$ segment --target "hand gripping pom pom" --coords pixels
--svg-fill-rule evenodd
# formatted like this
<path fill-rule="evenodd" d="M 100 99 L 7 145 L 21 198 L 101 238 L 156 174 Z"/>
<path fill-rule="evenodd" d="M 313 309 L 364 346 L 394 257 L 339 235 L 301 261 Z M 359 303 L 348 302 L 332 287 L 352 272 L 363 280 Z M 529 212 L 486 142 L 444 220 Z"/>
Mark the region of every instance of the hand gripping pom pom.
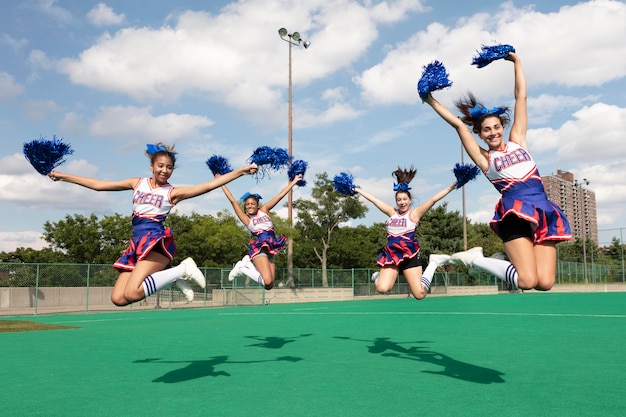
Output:
<path fill-rule="evenodd" d="M 222 175 L 228 173 L 232 171 L 229 161 L 224 157 L 217 155 L 213 155 L 205 162 L 213 174 L 214 175 L 218 174 Z"/>
<path fill-rule="evenodd" d="M 24 143 L 23 148 L 23 152 L 26 158 L 35 169 L 42 175 L 47 175 L 60 165 L 65 162 L 64 156 L 73 154 L 74 151 L 70 145 L 62 142 L 62 138 L 58 138 L 53 134 L 53 140 L 47 140 L 40 137 L 39 139 Z"/>
<path fill-rule="evenodd" d="M 474 180 L 480 173 L 480 169 L 476 165 L 472 164 L 463 164 L 457 163 L 454 168 L 453 172 L 457 180 L 456 190 L 460 188 L 470 181 Z"/>
<path fill-rule="evenodd" d="M 477 66 L 478 68 L 482 68 L 486 66 L 492 62 L 499 59 L 503 59 L 507 57 L 510 52 L 515 52 L 515 48 L 510 45 L 506 45 L 498 44 L 500 45 L 487 46 L 483 45 L 482 48 L 474 58 L 473 56 L 472 64 Z"/>
<path fill-rule="evenodd" d="M 341 194 L 352 196 L 356 194 L 355 190 L 357 187 L 354 183 L 354 179 L 352 175 L 348 173 L 342 172 L 335 176 L 333 180 L 333 184 L 337 192 Z"/>
<path fill-rule="evenodd" d="M 422 75 L 417 85 L 418 92 L 421 99 L 425 100 L 431 92 L 447 88 L 452 86 L 452 82 L 449 78 L 447 70 L 441 62 L 437 61 L 433 61 L 433 62 L 424 67 Z"/>
<path fill-rule="evenodd" d="M 295 160 L 290 166 L 288 170 L 288 176 L 290 181 L 293 181 L 297 175 L 301 174 L 304 176 L 308 165 L 306 161 L 300 160 Z M 306 180 L 303 178 L 296 183 L 299 187 L 306 186 Z"/>
<path fill-rule="evenodd" d="M 272 170 L 277 171 L 289 165 L 292 159 L 292 158 L 285 149 L 279 148 L 274 148 L 267 146 L 263 146 L 256 148 L 249 159 L 250 163 L 254 163 L 258 166 L 257 177 L 264 177 L 265 175 L 269 175 L 269 171 Z"/>

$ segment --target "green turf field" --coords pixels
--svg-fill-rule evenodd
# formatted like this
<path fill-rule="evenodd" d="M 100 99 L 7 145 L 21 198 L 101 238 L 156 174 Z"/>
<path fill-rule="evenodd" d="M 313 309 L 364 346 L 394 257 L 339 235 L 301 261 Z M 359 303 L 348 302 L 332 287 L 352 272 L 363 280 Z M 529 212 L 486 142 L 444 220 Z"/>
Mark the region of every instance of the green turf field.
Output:
<path fill-rule="evenodd" d="M 419 302 L 413 299 L 395 299 L 228 308 L 23 317 L 39 323 L 78 327 L 62 330 L 0 333 L 2 364 L 0 371 L 0 416 L 135 416 L 359 416 L 626 416 L 626 293 L 559 294 L 549 293 L 454 297 L 431 297 Z"/>

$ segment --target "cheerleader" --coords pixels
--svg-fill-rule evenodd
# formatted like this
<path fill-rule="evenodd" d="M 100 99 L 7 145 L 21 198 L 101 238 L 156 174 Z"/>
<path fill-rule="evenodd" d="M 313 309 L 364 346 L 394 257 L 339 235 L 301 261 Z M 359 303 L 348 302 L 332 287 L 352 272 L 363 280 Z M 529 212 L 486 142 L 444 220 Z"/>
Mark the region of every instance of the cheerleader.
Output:
<path fill-rule="evenodd" d="M 505 281 L 514 288 L 548 291 L 553 287 L 556 274 L 556 243 L 571 239 L 570 227 L 563 211 L 546 197 L 540 174 L 527 147 L 526 136 L 528 123 L 526 81 L 521 61 L 511 46 L 502 46 L 494 47 L 505 52 L 498 56 L 489 56 L 489 47 L 483 47 L 483 53 L 472 62 L 481 67 L 496 59 L 504 59 L 513 63 L 515 84 L 513 119 L 507 142 L 505 138 L 505 129 L 510 121 L 508 107 L 485 108 L 471 93 L 457 101 L 454 106 L 462 113 L 460 119 L 435 99 L 429 91 L 420 94 L 424 102 L 430 105 L 437 114 L 455 129 L 467 153 L 488 179 L 501 194 L 489 227 L 502 239 L 506 253 L 510 261 L 484 257 L 480 247 L 452 255 L 450 261 L 486 271 Z M 472 131 L 486 146 L 485 150 L 474 138 Z"/>
<path fill-rule="evenodd" d="M 297 174 L 290 181 L 277 195 L 263 205 L 259 204 L 262 197 L 258 194 L 245 193 L 241 198 L 244 204 L 244 210 L 225 185 L 221 187 L 225 195 L 231 204 L 237 217 L 248 229 L 254 238 L 249 244 L 249 252 L 242 260 L 237 262 L 234 268 L 229 274 L 229 281 L 233 280 L 239 275 L 244 275 L 263 286 L 268 290 L 273 288 L 275 277 L 275 268 L 274 257 L 284 246 L 287 239 L 284 235 L 276 236 L 271 218 L 268 213 L 303 179 L 303 174 Z M 222 175 L 216 174 L 216 178 Z"/>
<path fill-rule="evenodd" d="M 386 224 L 388 243 L 379 256 L 376 263 L 381 269 L 372 276 L 375 282 L 376 290 L 381 293 L 387 293 L 392 289 L 399 274 L 404 276 L 414 297 L 419 300 L 427 296 L 434 273 L 437 267 L 446 263 L 450 259 L 450 255 L 434 254 L 429 257 L 429 264 L 423 274 L 420 259 L 420 249 L 418 240 L 415 236 L 415 231 L 422 217 L 438 202 L 458 187 L 456 182 L 438 192 L 418 207 L 412 208 L 412 199 L 409 184 L 416 174 L 416 170 L 412 167 L 408 170 L 399 168 L 392 173 L 398 182 L 394 185 L 396 208 L 366 192 L 360 187 L 353 187 L 352 191 L 359 194 L 376 206 L 379 210 L 389 217 Z"/>
<path fill-rule="evenodd" d="M 111 295 L 112 302 L 118 306 L 124 306 L 141 300 L 174 283 L 180 288 L 188 301 L 193 301 L 193 291 L 185 281 L 193 281 L 204 289 L 206 284 L 204 276 L 192 258 L 187 258 L 175 267 L 171 267 L 176 248 L 171 230 L 162 225 L 172 208 L 181 201 L 202 195 L 243 175 L 256 173 L 257 167 L 254 163 L 240 168 L 211 181 L 187 187 L 174 187 L 168 182 L 175 168 L 176 154 L 173 148 L 163 143 L 147 145 L 146 155 L 150 158 L 151 177 L 109 181 L 52 171 L 47 175 L 54 181 L 62 181 L 76 184 L 97 191 L 112 191 L 133 190 L 133 211 L 132 216 L 133 234 L 128 247 L 114 265 L 119 274 Z"/>

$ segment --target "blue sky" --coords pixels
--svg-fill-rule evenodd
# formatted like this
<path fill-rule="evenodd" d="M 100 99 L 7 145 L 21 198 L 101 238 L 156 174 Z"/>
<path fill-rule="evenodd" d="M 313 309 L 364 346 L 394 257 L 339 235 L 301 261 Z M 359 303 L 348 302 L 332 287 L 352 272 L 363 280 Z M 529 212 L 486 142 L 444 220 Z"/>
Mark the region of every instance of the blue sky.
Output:
<path fill-rule="evenodd" d="M 309 162 L 307 177 L 312 184 L 315 173 L 349 171 L 364 189 L 393 204 L 393 169 L 414 164 L 419 172 L 412 184 L 415 205 L 453 181 L 452 166 L 461 160 L 461 149 L 454 131 L 420 101 L 415 88 L 423 66 L 437 58 L 447 66 L 454 86 L 436 95 L 446 106 L 470 89 L 488 106 L 512 104 L 513 74 L 510 62 L 499 61 L 479 70 L 469 63 L 482 44 L 504 43 L 513 45 L 521 56 L 528 80 L 529 146 L 543 176 L 564 169 L 589 180 L 598 202 L 599 230 L 626 228 L 626 140 L 626 3 L 619 1 L 477 1 L 439 0 L 425 1 L 286 0 L 198 1 L 150 1 L 26 0 L 3 6 L 0 25 L 0 251 L 11 251 L 18 247 L 42 248 L 43 223 L 75 214 L 131 214 L 130 192 L 99 193 L 69 184 L 53 182 L 35 172 L 22 155 L 22 143 L 40 137 L 62 136 L 76 151 L 59 170 L 108 180 L 149 175 L 149 162 L 143 154 L 145 144 L 160 141 L 175 144 L 179 155 L 172 185 L 188 185 L 213 178 L 204 161 L 214 153 L 227 157 L 233 166 L 242 166 L 257 146 L 287 147 L 288 105 L 288 44 L 277 35 L 280 27 L 299 32 L 312 46 L 292 48 L 294 157 Z M 499 194 L 483 177 L 466 186 L 466 211 L 474 222 L 488 222 Z M 259 181 L 247 176 L 230 184 L 235 196 L 251 190 L 269 199 L 287 183 L 286 172 Z M 222 192 L 218 190 L 178 205 L 177 212 L 211 214 L 230 207 Z M 462 194 L 459 190 L 446 197 L 450 210 L 462 210 Z M 370 224 L 385 218 L 370 204 L 370 212 L 361 223 Z M 311 187 L 296 188 L 294 198 L 308 198 Z M 286 217 L 286 208 L 277 206 L 278 214 Z"/>

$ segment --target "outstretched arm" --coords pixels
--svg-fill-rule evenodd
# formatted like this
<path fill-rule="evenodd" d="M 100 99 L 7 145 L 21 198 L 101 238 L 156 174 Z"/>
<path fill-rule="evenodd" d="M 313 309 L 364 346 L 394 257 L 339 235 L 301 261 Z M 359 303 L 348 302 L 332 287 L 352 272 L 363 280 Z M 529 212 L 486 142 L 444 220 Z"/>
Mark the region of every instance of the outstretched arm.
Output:
<path fill-rule="evenodd" d="M 177 187 L 172 190 L 172 202 L 175 204 L 183 200 L 199 196 L 224 185 L 235 179 L 244 175 L 253 174 L 257 171 L 257 164 L 252 164 L 234 170 L 228 173 L 219 176 L 210 181 L 196 185 L 187 187 Z"/>
<path fill-rule="evenodd" d="M 395 208 L 363 190 L 360 188 L 356 188 L 355 191 L 376 206 L 379 210 L 385 214 L 390 217 L 395 213 Z"/>
<path fill-rule="evenodd" d="M 299 181 L 303 178 L 303 174 L 298 174 L 292 181 L 275 196 L 270 200 L 261 206 L 260 208 L 263 212 L 268 213 L 274 208 L 277 203 L 285 197 L 289 191 L 293 189 L 293 188 L 297 183 Z"/>
<path fill-rule="evenodd" d="M 451 192 L 456 189 L 457 182 L 455 182 L 443 189 L 438 192 L 423 203 L 419 206 L 413 209 L 411 213 L 411 220 L 418 222 L 425 213 L 429 210 L 439 201 L 445 197 Z"/>
<path fill-rule="evenodd" d="M 436 113 L 456 130 L 464 148 L 470 157 L 481 170 L 486 170 L 488 166 L 488 160 L 485 151 L 480 148 L 473 135 L 463 121 L 433 97 L 430 93 L 424 102 L 430 105 Z"/>
<path fill-rule="evenodd" d="M 242 209 L 238 202 L 227 187 L 225 184 L 221 188 L 229 201 L 234 210 L 236 215 L 242 223 L 246 226 L 248 225 L 250 219 L 247 215 Z M 216 178 L 221 175 L 217 174 Z"/>
<path fill-rule="evenodd" d="M 506 60 L 512 61 L 514 65 L 515 81 L 514 94 L 515 102 L 513 122 L 510 133 L 510 140 L 525 148 L 526 148 L 526 134 L 528 122 L 527 111 L 527 93 L 526 80 L 521 60 L 517 54 L 510 52 Z"/>
<path fill-rule="evenodd" d="M 120 191 L 133 189 L 139 179 L 140 178 L 132 178 L 116 181 L 109 181 L 75 175 L 63 173 L 56 171 L 52 171 L 47 175 L 54 181 L 61 181 L 76 184 L 97 191 Z"/>

